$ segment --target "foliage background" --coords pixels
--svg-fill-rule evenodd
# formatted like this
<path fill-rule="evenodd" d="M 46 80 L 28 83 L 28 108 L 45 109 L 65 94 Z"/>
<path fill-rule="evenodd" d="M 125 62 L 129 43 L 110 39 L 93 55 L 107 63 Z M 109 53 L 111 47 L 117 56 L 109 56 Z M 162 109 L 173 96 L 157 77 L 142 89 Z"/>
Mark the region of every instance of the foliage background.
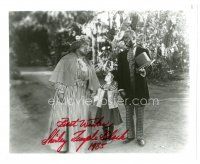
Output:
<path fill-rule="evenodd" d="M 103 11 L 99 12 L 93 11 L 76 11 L 56 12 L 48 11 L 44 12 L 38 11 L 34 12 L 30 11 L 24 12 L 10 12 L 9 16 L 10 46 L 10 67 L 11 77 L 16 77 L 18 73 L 17 67 L 44 66 L 54 67 L 60 59 L 60 58 L 68 53 L 71 43 L 76 40 L 76 35 L 86 34 L 92 39 L 92 60 L 95 65 L 96 70 L 99 76 L 103 75 L 104 71 L 109 67 L 116 67 L 116 55 L 125 48 L 123 42 L 118 43 L 116 39 L 121 33 L 128 28 L 133 29 L 137 34 L 137 42 L 142 46 L 149 49 L 152 59 L 155 59 L 151 73 L 147 76 L 152 79 L 165 80 L 177 79 L 175 78 L 183 72 L 187 72 L 189 67 L 188 40 L 188 35 L 186 31 L 186 21 L 184 12 L 180 11 L 146 11 L 142 12 L 110 11 Z"/>

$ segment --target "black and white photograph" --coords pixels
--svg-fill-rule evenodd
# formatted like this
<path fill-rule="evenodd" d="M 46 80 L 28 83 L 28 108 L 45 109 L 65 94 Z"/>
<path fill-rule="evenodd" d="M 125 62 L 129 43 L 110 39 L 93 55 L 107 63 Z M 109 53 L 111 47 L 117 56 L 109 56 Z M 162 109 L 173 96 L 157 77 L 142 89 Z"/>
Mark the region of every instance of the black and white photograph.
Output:
<path fill-rule="evenodd" d="M 169 153 L 181 151 L 187 143 L 186 125 L 187 119 L 186 111 L 188 107 L 189 89 L 189 69 L 188 34 L 186 30 L 186 16 L 184 11 L 93 11 L 12 11 L 9 13 L 10 65 L 10 138 L 10 151 L 15 153 L 34 152 L 73 152 L 95 152 L 99 153 L 114 152 L 160 152 Z"/>
<path fill-rule="evenodd" d="M 119 154 L 130 154 L 131 158 L 135 156 L 156 154 L 156 156 L 169 155 L 185 158 L 197 158 L 198 106 L 198 57 L 198 4 L 188 3 L 173 7 L 163 5 L 152 7 L 133 7 L 126 1 L 128 7 L 99 7 L 90 8 L 89 3 L 75 8 L 71 7 L 53 7 L 54 1 L 49 7 L 35 4 L 31 7 L 22 3 L 20 7 L 10 6 L 6 14 L 7 18 L 7 44 L 2 45 L 7 49 L 7 53 L 2 53 L 2 57 L 6 55 L 8 60 L 1 59 L 4 64 L 7 60 L 8 67 L 7 88 L 2 83 L 1 87 L 7 91 L 3 97 L 7 100 L 7 108 L 2 104 L 2 109 L 7 111 L 7 115 L 2 113 L 3 117 L 8 118 L 6 132 L 2 128 L 6 122 L 2 121 L 0 129 L 3 133 L 7 133 L 8 149 L 9 156 L 15 155 L 20 156 L 24 154 L 37 154 L 50 156 L 54 155 L 68 158 L 71 154 L 92 156 L 109 154 L 113 156 Z M 3 76 L 1 81 L 7 82 Z M 2 64 L 2 69 L 6 67 Z"/>

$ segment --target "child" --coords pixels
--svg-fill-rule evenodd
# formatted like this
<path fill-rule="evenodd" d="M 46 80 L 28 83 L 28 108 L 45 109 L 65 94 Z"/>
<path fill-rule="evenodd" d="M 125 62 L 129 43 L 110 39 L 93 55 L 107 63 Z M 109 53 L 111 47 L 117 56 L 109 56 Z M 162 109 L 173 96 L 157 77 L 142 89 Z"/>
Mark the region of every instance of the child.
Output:
<path fill-rule="evenodd" d="M 96 106 L 98 107 L 96 115 L 96 119 L 99 119 L 103 117 L 104 118 L 100 121 L 103 123 L 109 123 L 110 126 L 103 126 L 103 130 L 105 138 L 104 139 L 105 141 L 110 142 L 111 142 L 111 139 L 110 138 L 114 130 L 114 125 L 118 125 L 122 123 L 122 119 L 118 108 L 117 98 L 119 94 L 118 93 L 118 88 L 116 80 L 116 71 L 110 71 L 112 72 L 108 72 L 105 78 L 105 82 L 99 89 L 97 94 L 94 99 L 96 99 L 97 103 Z"/>

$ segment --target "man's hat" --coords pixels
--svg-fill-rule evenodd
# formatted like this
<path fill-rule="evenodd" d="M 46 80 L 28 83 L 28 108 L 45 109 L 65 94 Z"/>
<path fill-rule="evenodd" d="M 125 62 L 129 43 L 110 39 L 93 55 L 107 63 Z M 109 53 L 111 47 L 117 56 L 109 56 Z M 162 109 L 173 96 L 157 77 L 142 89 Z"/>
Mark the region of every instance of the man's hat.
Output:
<path fill-rule="evenodd" d="M 124 37 L 129 37 L 133 38 L 134 37 L 135 39 L 136 35 L 135 31 L 129 29 L 125 31 L 121 31 L 116 35 L 115 39 L 119 41 L 123 40 Z"/>
<path fill-rule="evenodd" d="M 131 30 L 126 30 L 124 33 L 123 38 L 122 39 L 126 37 L 133 38 L 134 37 L 135 39 L 136 35 L 135 31 Z"/>

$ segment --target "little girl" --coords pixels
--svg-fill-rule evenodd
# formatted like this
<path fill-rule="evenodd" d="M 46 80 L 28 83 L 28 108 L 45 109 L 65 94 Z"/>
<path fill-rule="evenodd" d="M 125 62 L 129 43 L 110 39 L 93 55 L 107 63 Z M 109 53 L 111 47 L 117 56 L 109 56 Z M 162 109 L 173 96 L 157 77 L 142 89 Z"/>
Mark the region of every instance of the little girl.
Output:
<path fill-rule="evenodd" d="M 122 123 L 122 120 L 118 107 L 117 99 L 119 94 L 118 92 L 118 88 L 116 80 L 116 71 L 112 71 L 108 72 L 105 78 L 105 82 L 98 90 L 98 92 L 94 99 L 96 99 L 93 101 L 97 101 L 97 102 L 96 106 L 98 107 L 96 115 L 96 119 L 104 118 L 100 121 L 102 121 L 102 123 L 109 123 L 110 126 L 103 126 L 103 130 L 105 138 L 104 139 L 105 141 L 110 142 L 111 140 L 111 136 L 114 130 L 114 125 L 118 125 Z"/>

